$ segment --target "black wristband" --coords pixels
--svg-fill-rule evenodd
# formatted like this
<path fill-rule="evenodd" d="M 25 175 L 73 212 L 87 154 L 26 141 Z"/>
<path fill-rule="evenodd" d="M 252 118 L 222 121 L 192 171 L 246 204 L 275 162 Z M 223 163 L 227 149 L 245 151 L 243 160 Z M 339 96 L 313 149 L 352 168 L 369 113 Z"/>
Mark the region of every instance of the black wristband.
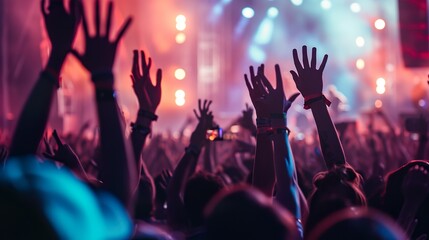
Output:
<path fill-rule="evenodd" d="M 152 128 L 148 127 L 134 123 L 131 123 L 131 128 L 133 132 L 137 132 L 143 135 L 145 135 L 145 136 L 150 134 L 151 133 L 151 129 Z"/>
<path fill-rule="evenodd" d="M 147 118 L 152 121 L 157 121 L 158 117 L 157 115 L 149 111 L 144 110 L 140 109 L 138 112 L 138 116 L 144 117 Z"/>

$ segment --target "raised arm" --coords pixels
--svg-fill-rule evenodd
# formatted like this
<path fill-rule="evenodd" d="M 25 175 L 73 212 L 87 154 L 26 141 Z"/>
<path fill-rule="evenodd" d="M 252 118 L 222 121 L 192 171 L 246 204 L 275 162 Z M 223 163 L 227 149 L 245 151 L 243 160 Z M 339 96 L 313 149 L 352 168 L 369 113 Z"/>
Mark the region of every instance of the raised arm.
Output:
<path fill-rule="evenodd" d="M 283 84 L 279 65 L 275 65 L 276 79 L 276 89 L 274 89 L 264 73 L 264 65 L 258 68 L 257 78 L 260 80 L 254 82 L 260 85 L 265 91 L 265 93 L 257 102 L 259 106 L 254 109 L 264 109 L 264 116 L 268 118 L 269 127 L 264 129 L 259 128 L 259 134 L 269 135 L 273 141 L 273 149 L 276 179 L 276 199 L 280 204 L 291 212 L 297 219 L 301 219 L 301 211 L 299 201 L 299 193 L 297 181 L 295 165 L 288 138 L 289 130 L 287 127 L 286 114 L 292 103 L 299 94 L 292 95 L 290 99 L 286 100 L 283 88 Z"/>
<path fill-rule="evenodd" d="M 168 186 L 167 203 L 168 206 L 167 211 L 167 216 L 168 224 L 174 229 L 183 229 L 186 225 L 186 220 L 182 195 L 183 194 L 185 185 L 188 180 L 195 172 L 199 155 L 206 139 L 206 131 L 213 126 L 213 117 L 212 113 L 209 109 L 211 101 L 204 100 L 203 105 L 199 99 L 198 103 L 200 116 L 194 109 L 194 112 L 199 122 L 191 136 L 190 142 L 189 146 L 185 150 L 185 154 L 179 162 L 175 170 Z"/>
<path fill-rule="evenodd" d="M 69 5 L 70 13 L 65 10 L 63 0 L 50 0 L 48 5 L 49 13 L 46 10 L 46 0 L 41 0 L 41 9 L 46 29 L 51 42 L 51 52 L 47 64 L 42 71 L 25 104 L 20 116 L 15 130 L 10 149 L 10 156 L 35 154 L 43 135 L 48 119 L 51 105 L 55 91 L 59 85 L 59 75 L 67 54 L 70 50 L 72 46 L 80 19 L 80 12 L 81 1 L 77 0 L 71 0 Z"/>
<path fill-rule="evenodd" d="M 293 78 L 298 89 L 304 98 L 305 102 L 304 109 L 311 109 L 313 115 L 316 123 L 317 128 L 322 151 L 326 166 L 330 169 L 337 165 L 342 165 L 346 164 L 345 155 L 334 125 L 332 121 L 326 106 L 331 103 L 322 95 L 323 83 L 322 74 L 329 55 L 325 55 L 318 70 L 316 67 L 316 48 L 312 48 L 312 54 L 311 63 L 309 63 L 307 53 L 307 46 L 302 46 L 302 65 L 298 57 L 297 49 L 293 49 L 293 57 L 296 71 L 291 71 Z"/>
<path fill-rule="evenodd" d="M 132 190 L 137 184 L 137 179 L 135 163 L 130 146 L 124 141 L 124 133 L 122 123 L 120 119 L 118 106 L 116 100 L 116 94 L 114 88 L 114 75 L 112 71 L 116 53 L 117 45 L 131 23 L 131 18 L 128 18 L 126 22 L 121 28 L 117 36 L 114 41 L 110 41 L 111 19 L 113 8 L 113 2 L 109 2 L 105 31 L 104 35 L 100 33 L 101 29 L 100 16 L 100 0 L 95 0 L 95 26 L 96 34 L 90 37 L 87 21 L 83 13 L 83 27 L 85 35 L 85 52 L 80 54 L 74 50 L 73 53 L 90 73 L 94 86 L 100 129 L 101 155 L 101 159 L 99 163 L 99 178 L 103 183 L 103 187 L 117 197 L 129 210 L 132 214 Z"/>
<path fill-rule="evenodd" d="M 155 114 L 156 110 L 160 103 L 161 99 L 161 90 L 162 70 L 158 68 L 156 78 L 156 85 L 153 85 L 150 75 L 150 70 L 152 63 L 152 59 L 149 57 L 147 61 L 144 51 L 140 51 L 141 63 L 141 71 L 140 68 L 138 50 L 133 50 L 133 62 L 131 79 L 133 85 L 133 89 L 137 97 L 139 105 L 136 121 L 132 125 L 132 129 L 130 137 L 133 147 L 134 157 L 136 161 L 137 171 L 138 177 L 142 173 L 145 177 L 152 178 L 149 173 L 146 166 L 142 160 L 141 162 L 141 155 L 147 136 L 152 132 L 152 122 L 157 120 L 158 116 Z"/>
<path fill-rule="evenodd" d="M 257 120 L 256 118 L 258 130 L 256 133 L 256 141 L 257 139 L 255 157 L 252 174 L 252 185 L 260 190 L 269 197 L 272 197 L 275 183 L 275 176 L 273 156 L 273 148 L 270 136 L 269 136 L 265 130 L 269 130 L 270 126 L 269 118 L 270 116 L 268 110 L 264 104 L 263 99 L 268 93 L 262 82 L 260 76 L 256 75 L 252 66 L 249 67 L 250 77 L 250 82 L 247 74 L 244 75 L 246 85 L 248 89 L 251 100 L 256 112 Z"/>

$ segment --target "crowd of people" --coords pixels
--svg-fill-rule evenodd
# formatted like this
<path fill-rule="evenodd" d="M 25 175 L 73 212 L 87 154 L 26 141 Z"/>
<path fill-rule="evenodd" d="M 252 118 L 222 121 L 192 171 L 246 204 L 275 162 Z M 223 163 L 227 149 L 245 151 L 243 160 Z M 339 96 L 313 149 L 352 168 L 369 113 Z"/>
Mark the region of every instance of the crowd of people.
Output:
<path fill-rule="evenodd" d="M 266 76 L 266 66 L 249 67 L 249 72 L 244 75 L 243 91 L 248 91 L 253 107 L 247 105 L 234 125 L 240 126 L 233 140 L 216 141 L 207 134 L 216 127 L 211 107 L 212 101 L 201 99 L 194 111 L 195 119 L 187 121 L 179 136 L 152 134 L 152 124 L 158 120 L 157 109 L 161 101 L 163 78 L 161 69 L 157 70 L 154 81 L 150 78 L 152 61 L 143 51 L 134 50 L 131 80 L 139 105 L 137 119 L 127 127 L 117 104 L 113 68 L 117 46 L 132 22 L 131 17 L 126 20 L 113 38 L 111 34 L 113 3 L 109 2 L 105 22 L 101 20 L 100 0 L 95 0 L 94 21 L 87 21 L 82 0 L 70 0 L 67 11 L 62 0 L 41 0 L 41 9 L 45 25 L 52 47 L 48 62 L 41 72 L 23 108 L 10 141 L 1 131 L 0 159 L 4 166 L 0 174 L 0 239 L 215 239 L 427 239 L 429 232 L 429 169 L 427 143 L 427 113 L 422 113 L 422 124 L 412 136 L 390 121 L 383 109 L 375 109 L 367 114 L 367 121 L 358 129 L 356 122 L 333 123 L 328 108 L 332 102 L 323 94 L 323 72 L 328 61 L 328 54 L 317 60 L 317 49 L 304 47 L 291 51 L 295 69 L 290 71 L 299 93 L 285 93 L 281 68 L 275 64 L 275 88 Z M 98 118 L 98 136 L 91 139 L 84 137 L 89 125 L 84 125 L 78 132 L 66 135 L 56 131 L 47 131 L 48 117 L 55 93 L 59 86 L 62 66 L 68 53 L 74 55 L 91 75 Z M 314 120 L 313 131 L 296 133 L 288 128 L 287 115 L 297 97 L 304 97 L 304 109 L 311 111 Z M 84 27 L 85 49 L 82 54 L 72 48 L 78 26 Z M 184 132 L 185 127 L 193 127 L 193 131 L 188 138 Z M 89 33 L 89 24 L 94 25 L 95 33 Z M 255 110 L 256 122 L 252 119 Z"/>

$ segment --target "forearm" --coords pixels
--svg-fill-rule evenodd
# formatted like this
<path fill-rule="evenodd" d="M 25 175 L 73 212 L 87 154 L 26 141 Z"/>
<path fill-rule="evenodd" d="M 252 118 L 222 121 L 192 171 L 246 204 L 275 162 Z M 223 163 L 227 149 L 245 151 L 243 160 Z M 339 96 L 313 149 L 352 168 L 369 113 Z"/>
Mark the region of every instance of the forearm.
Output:
<path fill-rule="evenodd" d="M 253 172 L 252 185 L 260 190 L 264 193 L 269 197 L 272 197 L 275 183 L 275 176 L 272 140 L 270 138 L 268 134 L 258 134 L 257 137 L 256 151 L 255 158 L 253 166 Z"/>
<path fill-rule="evenodd" d="M 295 165 L 287 134 L 285 130 L 284 132 L 274 134 L 273 138 L 275 166 L 277 180 L 276 185 L 276 198 L 279 203 L 284 207 L 290 211 L 297 219 L 301 219 L 301 212 L 299 202 L 299 197 L 298 184 L 294 178 L 295 172 Z"/>
<path fill-rule="evenodd" d="M 131 141 L 133 149 L 134 158 L 136 163 L 137 175 L 138 177 L 142 173 L 146 175 L 147 171 L 145 171 L 143 167 L 143 172 L 141 172 L 142 170 L 142 166 L 143 162 L 141 160 L 141 154 L 143 150 L 147 137 L 151 132 L 151 121 L 148 119 L 141 116 L 138 116 L 135 122 L 132 127 L 132 130 L 130 136 Z"/>
<path fill-rule="evenodd" d="M 318 132 L 322 151 L 325 163 L 329 169 L 336 165 L 344 165 L 346 162 L 344 152 L 336 131 L 335 127 L 330 117 L 329 113 L 325 104 L 323 101 L 318 101 L 311 104 L 311 108 L 316 124 Z"/>
<path fill-rule="evenodd" d="M 50 57 L 47 65 L 41 74 L 30 94 L 24 106 L 17 123 L 17 126 L 14 133 L 10 149 L 10 156 L 34 154 L 36 153 L 46 127 L 47 122 L 49 118 L 49 114 L 55 91 L 57 88 L 59 75 L 65 56 L 53 52 Z"/>
<path fill-rule="evenodd" d="M 113 194 L 130 210 L 132 209 L 132 190 L 138 183 L 135 169 L 136 168 L 133 156 L 129 148 L 124 140 L 123 128 L 118 113 L 119 113 L 115 98 L 113 96 L 109 96 L 108 91 L 100 95 L 100 91 L 96 89 L 97 93 L 97 106 L 100 128 L 101 154 L 102 158 L 99 164 L 99 179 L 103 182 L 103 186 Z"/>
<path fill-rule="evenodd" d="M 199 156 L 189 151 L 187 151 L 182 158 L 174 171 L 173 175 L 170 181 L 168 186 L 167 203 L 167 218 L 168 224 L 171 228 L 176 229 L 182 229 L 186 226 L 185 222 L 186 222 L 185 212 L 181 195 L 184 187 L 186 183 L 189 178 L 195 171 L 196 164 Z"/>

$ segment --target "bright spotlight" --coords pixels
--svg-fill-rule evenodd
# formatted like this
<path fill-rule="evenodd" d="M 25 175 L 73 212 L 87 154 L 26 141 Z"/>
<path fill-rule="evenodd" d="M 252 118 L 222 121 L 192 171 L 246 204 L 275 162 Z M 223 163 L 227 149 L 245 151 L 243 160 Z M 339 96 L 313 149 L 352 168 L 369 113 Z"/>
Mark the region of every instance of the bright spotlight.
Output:
<path fill-rule="evenodd" d="M 298 6 L 302 4 L 303 2 L 303 0 L 291 0 L 291 3 L 296 6 Z"/>
<path fill-rule="evenodd" d="M 377 19 L 374 23 L 375 28 L 379 30 L 381 30 L 385 28 L 386 24 L 384 20 L 382 19 Z"/>
<path fill-rule="evenodd" d="M 330 0 L 322 0 L 320 4 L 322 8 L 326 10 L 331 8 L 332 4 Z"/>
<path fill-rule="evenodd" d="M 186 40 L 186 35 L 182 32 L 181 32 L 177 34 L 175 39 L 176 41 L 176 43 L 181 44 L 183 44 Z"/>
<path fill-rule="evenodd" d="M 357 46 L 359 47 L 363 47 L 365 44 L 365 39 L 363 37 L 359 36 L 360 37 L 357 37 L 355 41 Z"/>
<path fill-rule="evenodd" d="M 376 81 L 376 85 L 379 86 L 385 86 L 386 84 L 386 80 L 385 79 L 380 77 L 380 79 L 379 77 Z"/>
<path fill-rule="evenodd" d="M 180 68 L 176 69 L 174 74 L 176 79 L 178 80 L 182 80 L 186 77 L 186 73 L 184 69 Z"/>
<path fill-rule="evenodd" d="M 175 101 L 176 105 L 179 106 L 183 106 L 184 105 L 186 101 L 185 102 L 185 98 L 176 98 Z"/>
<path fill-rule="evenodd" d="M 357 59 L 356 62 L 356 68 L 360 70 L 364 69 L 365 67 L 365 61 L 362 59 Z"/>
<path fill-rule="evenodd" d="M 185 98 L 185 91 L 184 91 L 180 89 L 175 92 L 175 97 L 178 98 Z"/>
<path fill-rule="evenodd" d="M 275 7 L 270 7 L 267 11 L 267 13 L 268 17 L 273 18 L 277 17 L 279 13 L 278 9 Z"/>
<path fill-rule="evenodd" d="M 178 15 L 176 18 L 176 23 L 185 23 L 186 21 L 186 17 L 183 15 Z"/>
<path fill-rule="evenodd" d="M 383 86 L 377 86 L 376 88 L 376 92 L 381 95 L 382 94 L 384 94 L 386 90 L 387 89 Z"/>
<path fill-rule="evenodd" d="M 352 3 L 350 6 L 351 11 L 355 13 L 357 13 L 361 11 L 361 5 L 358 3 Z"/>
<path fill-rule="evenodd" d="M 249 18 L 249 19 L 253 17 L 255 13 L 253 9 L 249 7 L 246 7 L 242 9 L 242 14 L 245 18 Z"/>
<path fill-rule="evenodd" d="M 186 23 L 184 22 L 180 22 L 176 23 L 176 29 L 179 31 L 184 31 L 186 28 Z"/>

